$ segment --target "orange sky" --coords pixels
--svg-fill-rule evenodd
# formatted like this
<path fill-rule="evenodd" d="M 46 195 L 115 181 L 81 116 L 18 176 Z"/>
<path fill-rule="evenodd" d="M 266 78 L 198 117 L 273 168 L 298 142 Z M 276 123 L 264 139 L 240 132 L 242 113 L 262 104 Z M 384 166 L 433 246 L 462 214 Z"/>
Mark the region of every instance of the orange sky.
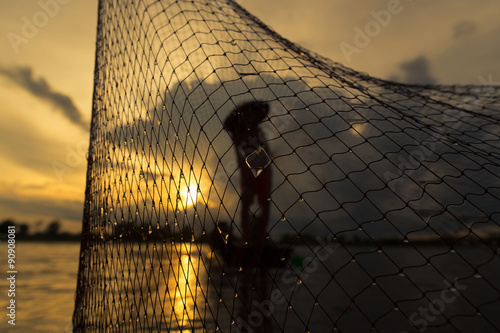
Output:
<path fill-rule="evenodd" d="M 97 0 L 74 0 L 44 9 L 37 0 L 0 0 L 1 39 L 0 82 L 1 117 L 0 122 L 0 219 L 9 218 L 31 222 L 58 218 L 64 221 L 64 229 L 72 231 L 79 231 L 83 201 L 86 163 L 84 154 L 88 144 L 88 125 L 90 120 L 97 11 Z M 364 31 L 376 22 L 377 13 L 386 12 L 390 1 L 290 0 L 239 0 L 240 4 L 287 38 L 336 61 L 378 77 L 409 82 L 423 82 L 477 84 L 490 82 L 500 84 L 500 41 L 500 3 L 496 0 L 440 0 L 402 1 L 386 24 L 364 43 L 359 43 L 358 31 Z M 49 11 L 48 20 L 35 30 L 22 30 L 25 20 L 42 19 L 40 11 Z M 340 45 L 355 47 L 357 51 L 347 56 Z M 30 88 L 25 81 L 37 83 Z M 54 3 L 55 0 L 43 0 L 42 3 Z"/>

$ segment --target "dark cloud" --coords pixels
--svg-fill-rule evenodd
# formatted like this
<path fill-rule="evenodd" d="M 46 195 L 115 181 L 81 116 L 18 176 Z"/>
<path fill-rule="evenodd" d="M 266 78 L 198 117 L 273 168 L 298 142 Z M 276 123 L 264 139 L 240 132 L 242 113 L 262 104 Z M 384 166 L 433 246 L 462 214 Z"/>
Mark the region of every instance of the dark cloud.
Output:
<path fill-rule="evenodd" d="M 437 81 L 433 77 L 430 71 L 430 65 L 428 59 L 424 56 L 420 56 L 412 60 L 404 62 L 400 65 L 401 70 L 404 72 L 404 76 L 401 81 L 405 83 L 414 84 L 433 84 Z"/>
<path fill-rule="evenodd" d="M 78 153 L 78 146 L 70 146 L 66 143 L 57 141 L 49 138 L 38 132 L 36 128 L 30 123 L 17 116 L 7 117 L 7 121 L 0 123 L 0 149 L 2 156 L 7 158 L 9 162 L 14 163 L 22 167 L 53 177 L 57 176 L 53 167 L 53 162 L 57 162 L 68 166 L 67 158 L 75 158 L 74 150 Z M 71 170 L 80 173 L 85 171 L 86 162 L 83 153 L 77 156 L 76 161 L 81 161 L 79 165 L 71 164 Z M 11 125 L 16 123 L 16 127 Z"/>
<path fill-rule="evenodd" d="M 34 219 L 62 219 L 70 221 L 80 221 L 82 217 L 83 205 L 83 201 L 69 200 L 53 200 L 53 199 L 13 196 L 1 194 L 0 197 L 0 208 L 2 212 L 2 219 L 11 216 L 17 220 L 19 217 L 26 218 L 30 217 Z"/>
<path fill-rule="evenodd" d="M 0 74 L 8 78 L 35 96 L 48 102 L 61 111 L 64 116 L 73 123 L 84 129 L 87 129 L 88 125 L 82 118 L 82 114 L 75 105 L 72 99 L 68 96 L 62 93 L 53 90 L 44 77 L 36 78 L 34 77 L 32 68 L 28 67 L 18 67 L 8 68 L 0 67 Z"/>
<path fill-rule="evenodd" d="M 454 28 L 454 36 L 455 38 L 459 38 L 473 33 L 476 31 L 477 27 L 476 23 L 475 23 L 471 21 L 462 21 L 458 23 L 457 23 Z"/>

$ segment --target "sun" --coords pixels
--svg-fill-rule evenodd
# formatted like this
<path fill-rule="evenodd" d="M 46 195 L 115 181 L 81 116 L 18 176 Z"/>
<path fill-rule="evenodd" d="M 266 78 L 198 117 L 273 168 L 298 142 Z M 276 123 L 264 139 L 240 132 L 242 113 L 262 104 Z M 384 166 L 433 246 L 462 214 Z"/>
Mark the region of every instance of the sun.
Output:
<path fill-rule="evenodd" d="M 181 193 L 182 197 L 182 202 L 186 208 L 192 206 L 197 202 L 198 188 L 196 185 L 189 185 L 191 186 L 185 188 Z"/>

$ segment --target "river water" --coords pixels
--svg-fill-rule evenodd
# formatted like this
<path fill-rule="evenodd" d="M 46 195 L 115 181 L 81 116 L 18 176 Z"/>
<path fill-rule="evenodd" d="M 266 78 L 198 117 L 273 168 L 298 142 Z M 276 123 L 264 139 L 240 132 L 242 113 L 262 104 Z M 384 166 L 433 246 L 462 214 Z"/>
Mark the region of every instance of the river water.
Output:
<path fill-rule="evenodd" d="M 364 246 L 333 247 L 330 254 L 323 253 L 322 259 L 298 275 L 285 268 L 275 270 L 269 282 L 269 273 L 260 283 L 264 290 L 279 289 L 289 301 L 273 304 L 273 316 L 269 324 L 269 331 L 304 332 L 306 328 L 312 332 L 332 332 L 334 325 L 342 332 L 417 332 L 425 317 L 418 313 L 420 308 L 428 308 L 431 301 L 444 304 L 443 312 L 426 321 L 426 332 L 495 332 L 500 326 L 500 259 L 486 247 L 458 247 L 452 250 L 437 246 L 423 246 L 416 251 L 413 247 L 395 246 L 384 247 L 383 251 L 374 251 Z M 79 251 L 79 243 L 58 243 L 18 242 L 16 249 L 16 326 L 7 325 L 7 285 L 6 244 L 3 240 L 0 245 L 1 257 L 0 305 L 1 313 L 0 332 L 71 332 L 71 318 L 73 313 Z M 245 298 L 245 282 L 234 270 L 225 274 L 218 270 L 204 272 L 201 268 L 194 271 L 188 267 L 201 267 L 211 253 L 204 244 L 198 255 L 169 257 L 175 264 L 163 273 L 171 277 L 151 290 L 164 296 L 165 315 L 171 312 L 165 331 L 176 332 L 214 330 L 218 327 L 223 332 L 236 331 L 232 313 L 237 315 L 239 304 L 236 300 Z M 296 248 L 293 255 L 307 258 L 310 254 L 306 248 Z M 458 282 L 453 289 L 457 297 L 449 290 L 443 297 L 443 290 L 449 289 L 444 279 Z M 239 283 L 238 298 L 235 298 L 235 282 Z M 407 320 L 413 312 L 416 326 Z M 397 267 L 406 267 L 403 271 Z"/>
<path fill-rule="evenodd" d="M 1 269 L 2 278 L 0 282 L 1 296 L 0 296 L 2 320 L 0 324 L 0 332 L 47 332 L 62 333 L 71 332 L 71 318 L 74 307 L 74 297 L 78 267 L 78 260 L 80 243 L 58 243 L 16 242 L 16 289 L 15 293 L 16 315 L 15 327 L 7 323 L 6 309 L 9 299 L 7 293 L 8 287 L 6 278 L 7 264 L 5 259 L 7 251 L 6 243 L 3 239 L 0 247 Z"/>

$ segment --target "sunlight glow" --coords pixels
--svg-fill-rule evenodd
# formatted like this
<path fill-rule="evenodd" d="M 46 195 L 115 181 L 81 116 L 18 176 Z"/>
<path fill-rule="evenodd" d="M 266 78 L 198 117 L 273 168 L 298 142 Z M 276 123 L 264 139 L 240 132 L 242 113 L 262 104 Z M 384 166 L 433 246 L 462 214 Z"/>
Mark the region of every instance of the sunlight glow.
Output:
<path fill-rule="evenodd" d="M 190 207 L 196 204 L 197 200 L 198 191 L 198 187 L 195 185 L 189 185 L 191 186 L 185 188 L 181 193 L 182 199 L 182 203 L 185 208 Z"/>

